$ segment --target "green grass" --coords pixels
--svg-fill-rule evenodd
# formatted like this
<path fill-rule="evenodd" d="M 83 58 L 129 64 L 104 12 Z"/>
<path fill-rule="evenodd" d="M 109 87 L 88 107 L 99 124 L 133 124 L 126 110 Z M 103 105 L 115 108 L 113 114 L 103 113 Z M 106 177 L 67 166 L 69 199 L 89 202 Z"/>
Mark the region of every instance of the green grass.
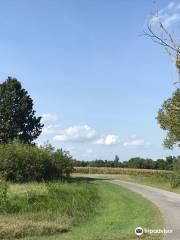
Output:
<path fill-rule="evenodd" d="M 134 229 L 138 226 L 154 229 L 163 227 L 163 220 L 159 211 L 151 202 L 145 199 L 139 195 L 135 193 L 121 187 L 105 182 L 100 181 L 96 181 L 92 183 L 96 185 L 101 196 L 101 200 L 100 202 L 95 216 L 71 228 L 69 232 L 58 235 L 26 238 L 23 240 L 90 240 L 119 240 L 123 239 L 130 240 L 137 239 L 134 233 Z M 153 237 L 146 235 L 141 239 L 159 239 L 159 236 L 153 236 Z"/>
<path fill-rule="evenodd" d="M 11 185 L 8 193 L 8 197 L 5 202 L 2 201 L 0 212 L 0 239 L 17 237 L 18 238 L 32 235 L 46 235 L 65 232 L 69 230 L 71 226 L 76 225 L 95 215 L 96 210 L 100 197 L 99 197 L 96 185 L 86 181 L 79 181 L 77 182 L 68 183 L 52 182 L 46 183 L 16 184 Z"/>
<path fill-rule="evenodd" d="M 11 184 L 8 193 L 8 198 L 11 206 L 7 207 L 8 214 L 0 214 L 0 239 L 15 238 L 21 238 L 24 240 L 119 240 L 123 239 L 130 240 L 137 239 L 134 233 L 134 229 L 138 226 L 154 229 L 163 227 L 163 220 L 159 211 L 152 203 L 135 193 L 116 185 L 98 180 L 83 180 L 77 179 L 72 182 L 64 184 L 57 182 L 47 184 L 43 183 Z M 145 236 L 141 239 L 159 239 L 159 236 Z M 18 207 L 13 209 L 12 206 Z"/>

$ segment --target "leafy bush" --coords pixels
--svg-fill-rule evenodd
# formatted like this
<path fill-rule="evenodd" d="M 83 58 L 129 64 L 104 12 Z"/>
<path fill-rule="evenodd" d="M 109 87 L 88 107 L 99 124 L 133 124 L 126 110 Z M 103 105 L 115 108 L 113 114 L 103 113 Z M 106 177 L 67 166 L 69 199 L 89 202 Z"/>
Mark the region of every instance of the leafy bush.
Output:
<path fill-rule="evenodd" d="M 69 153 L 62 150 L 63 149 L 56 150 L 49 145 L 45 145 L 44 147 L 38 147 L 35 145 L 31 145 L 25 144 L 18 142 L 9 143 L 4 145 L 0 145 L 0 170 L 4 173 L 6 180 L 14 181 L 19 182 L 40 181 L 42 180 L 61 179 L 65 176 L 68 177 L 72 170 L 72 158 Z"/>
<path fill-rule="evenodd" d="M 174 160 L 173 166 L 173 170 L 174 170 L 170 180 L 170 183 L 173 189 L 174 188 L 180 187 L 180 160 L 179 156 L 175 162 Z"/>
<path fill-rule="evenodd" d="M 0 174 L 0 210 L 1 212 L 5 211 L 7 203 L 7 196 L 8 186 L 2 174 Z"/>
<path fill-rule="evenodd" d="M 170 183 L 172 188 L 175 188 L 180 187 L 180 174 L 174 173 L 173 173 L 170 179 Z"/>

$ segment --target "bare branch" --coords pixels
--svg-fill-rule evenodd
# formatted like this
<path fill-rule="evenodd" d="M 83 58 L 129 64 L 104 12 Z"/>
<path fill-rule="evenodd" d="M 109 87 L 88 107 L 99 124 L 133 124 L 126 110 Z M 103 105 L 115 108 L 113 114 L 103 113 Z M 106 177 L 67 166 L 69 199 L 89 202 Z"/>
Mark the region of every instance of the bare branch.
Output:
<path fill-rule="evenodd" d="M 164 37 L 157 36 L 159 35 L 155 33 L 152 29 L 151 25 L 147 24 L 149 25 L 147 27 L 148 31 L 144 31 L 144 35 L 151 38 L 154 42 L 159 44 L 170 49 L 176 53 L 178 53 L 176 52 L 180 53 L 180 51 L 174 43 L 174 40 L 169 40 L 172 41 L 173 41 L 173 45 L 170 44 L 167 39 L 162 38 Z M 169 38 L 172 39 L 172 37 L 170 33 L 167 35 L 171 37 Z M 163 28 L 164 30 L 164 27 Z"/>
<path fill-rule="evenodd" d="M 163 23 L 160 19 L 157 11 L 157 13 L 153 15 L 156 19 L 157 17 L 156 22 L 158 25 L 159 31 L 153 29 L 153 27 L 150 21 L 147 25 L 147 29 L 148 30 L 144 31 L 144 35 L 148 37 L 154 42 L 162 46 L 171 58 L 175 63 L 178 70 L 179 76 L 179 80 L 174 84 L 180 83 L 180 44 L 174 37 L 170 31 L 165 27 Z"/>

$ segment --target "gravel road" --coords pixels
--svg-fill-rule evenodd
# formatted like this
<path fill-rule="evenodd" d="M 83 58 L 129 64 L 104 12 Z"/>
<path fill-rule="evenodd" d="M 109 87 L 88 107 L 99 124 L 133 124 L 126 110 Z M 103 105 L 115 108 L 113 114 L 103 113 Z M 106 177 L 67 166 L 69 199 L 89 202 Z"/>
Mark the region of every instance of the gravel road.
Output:
<path fill-rule="evenodd" d="M 172 233 L 165 234 L 163 239 L 168 240 L 180 240 L 180 194 L 178 194 L 171 192 L 152 187 L 139 184 L 135 183 L 128 182 L 120 180 L 110 180 L 108 181 L 114 184 L 120 185 L 133 191 L 142 195 L 146 198 L 150 200 L 159 207 L 159 208 L 165 219 L 165 223 L 166 223 L 165 229 L 169 229 L 173 231 Z"/>

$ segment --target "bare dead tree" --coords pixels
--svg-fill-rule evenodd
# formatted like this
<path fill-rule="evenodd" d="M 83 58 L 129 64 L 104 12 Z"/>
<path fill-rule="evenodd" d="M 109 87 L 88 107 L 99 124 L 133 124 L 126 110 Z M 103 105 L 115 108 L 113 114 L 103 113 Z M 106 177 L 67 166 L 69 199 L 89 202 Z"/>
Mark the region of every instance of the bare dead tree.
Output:
<path fill-rule="evenodd" d="M 180 84 L 180 44 L 175 38 L 171 32 L 166 28 L 158 15 L 158 11 L 156 14 L 153 14 L 153 17 L 156 18 L 156 27 L 155 29 L 151 21 L 149 21 L 147 25 L 147 29 L 144 31 L 144 35 L 148 37 L 154 42 L 162 46 L 171 58 L 175 64 L 178 71 L 179 78 L 178 81 L 175 82 L 175 84 Z M 174 105 L 170 105 L 170 110 L 175 111 L 180 111 L 180 108 Z"/>
<path fill-rule="evenodd" d="M 153 26 L 153 25 L 150 20 L 147 25 L 147 29 L 144 31 L 144 35 L 148 37 L 154 42 L 162 46 L 171 58 L 175 63 L 179 74 L 179 80 L 176 82 L 174 83 L 180 83 L 180 45 L 171 32 L 166 28 L 158 15 L 158 11 L 157 13 L 152 16 L 156 19 L 156 27 L 158 27 L 156 31 Z"/>

